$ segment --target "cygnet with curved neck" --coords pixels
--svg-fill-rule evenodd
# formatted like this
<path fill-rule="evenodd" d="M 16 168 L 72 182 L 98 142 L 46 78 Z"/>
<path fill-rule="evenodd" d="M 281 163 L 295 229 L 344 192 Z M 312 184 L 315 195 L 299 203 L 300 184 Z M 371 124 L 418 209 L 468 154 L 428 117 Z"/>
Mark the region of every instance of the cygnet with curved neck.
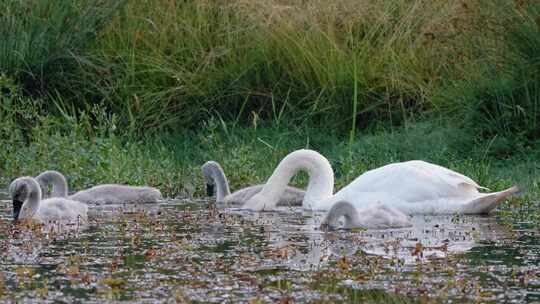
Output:
<path fill-rule="evenodd" d="M 151 187 L 130 186 L 113 184 L 107 184 L 95 186 L 91 188 L 77 192 L 75 194 L 68 196 L 68 189 L 67 182 L 62 173 L 53 170 L 49 170 L 42 173 L 36 177 L 37 182 L 45 189 L 52 185 L 51 197 L 68 197 L 69 199 L 91 204 L 114 204 L 137 203 L 155 203 L 162 199 L 161 193 L 158 189 Z"/>
<path fill-rule="evenodd" d="M 215 189 L 216 198 L 216 202 L 235 205 L 239 204 L 243 204 L 263 189 L 264 184 L 254 185 L 238 190 L 231 194 L 227 177 L 225 175 L 224 171 L 218 162 L 214 161 L 207 161 L 201 168 L 207 188 L 207 195 L 212 197 Z M 306 191 L 296 188 L 297 187 L 286 186 L 283 192 L 280 196 L 277 205 L 280 206 L 301 206 Z"/>
<path fill-rule="evenodd" d="M 413 225 L 410 219 L 410 217 L 395 208 L 389 206 L 379 201 L 373 204 L 368 203 L 359 205 L 346 201 L 339 201 L 333 205 L 324 218 L 321 224 L 321 228 L 331 230 L 342 228 L 347 229 L 359 228 L 368 229 L 390 229 L 410 227 Z M 343 225 L 339 222 L 343 218 L 344 220 Z M 378 196 L 377 192 L 370 195 Z"/>
<path fill-rule="evenodd" d="M 9 185 L 9 191 L 13 205 L 13 216 L 14 220 L 25 219 L 35 219 L 42 222 L 55 221 L 67 221 L 71 222 L 86 221 L 88 207 L 84 204 L 76 201 L 63 198 L 53 198 L 42 200 L 41 197 L 42 194 L 40 186 L 34 178 L 25 176 L 16 179 Z"/>

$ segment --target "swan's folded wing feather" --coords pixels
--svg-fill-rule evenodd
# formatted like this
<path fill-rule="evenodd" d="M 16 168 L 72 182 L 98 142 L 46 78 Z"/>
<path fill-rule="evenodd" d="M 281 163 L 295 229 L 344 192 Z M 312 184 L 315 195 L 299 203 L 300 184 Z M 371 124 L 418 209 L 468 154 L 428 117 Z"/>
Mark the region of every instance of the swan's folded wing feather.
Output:
<path fill-rule="evenodd" d="M 368 171 L 361 175 L 350 184 L 342 190 L 357 192 L 387 192 L 406 201 L 415 202 L 440 199 L 441 197 L 464 196 L 472 195 L 478 192 L 479 186 L 471 179 L 445 168 L 420 161 L 410 161 L 412 162 L 397 163 L 391 164 L 375 169 Z"/>
<path fill-rule="evenodd" d="M 478 183 L 469 177 L 457 172 L 439 165 L 429 163 L 424 161 L 418 160 L 404 162 L 411 166 L 430 174 L 437 174 L 441 178 L 445 179 L 448 183 L 453 185 L 457 187 L 469 186 L 478 189 L 489 190 L 488 188 L 478 185 Z"/>

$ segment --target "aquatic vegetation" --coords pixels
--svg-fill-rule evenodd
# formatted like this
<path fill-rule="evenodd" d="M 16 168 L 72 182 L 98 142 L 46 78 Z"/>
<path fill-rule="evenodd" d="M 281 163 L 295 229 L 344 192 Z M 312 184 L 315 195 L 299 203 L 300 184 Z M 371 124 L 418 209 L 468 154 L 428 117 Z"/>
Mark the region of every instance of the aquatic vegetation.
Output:
<path fill-rule="evenodd" d="M 491 217 L 429 217 L 415 218 L 416 228 L 387 231 L 344 231 L 327 233 L 318 230 L 316 223 L 323 214 L 305 215 L 298 209 L 292 212 L 260 214 L 240 211 L 217 209 L 205 203 L 170 201 L 161 205 L 159 212 L 140 209 L 136 212 L 119 209 L 105 211 L 77 236 L 50 237 L 29 230 L 15 238 L 1 240 L 0 268 L 4 298 L 21 301 L 33 296 L 52 301 L 61 299 L 97 301 L 166 301 L 171 298 L 183 302 L 220 302 L 232 299 L 249 302 L 307 302 L 320 301 L 343 302 L 364 300 L 369 303 L 394 303 L 455 301 L 495 301 L 501 298 L 518 301 L 534 301 L 540 284 L 540 273 L 536 266 L 540 257 L 536 244 L 540 238 L 536 230 L 507 229 Z M 0 205 L 0 224 L 9 221 L 9 205 L 3 201 Z M 21 263 L 11 263 L 16 255 L 27 258 Z"/>

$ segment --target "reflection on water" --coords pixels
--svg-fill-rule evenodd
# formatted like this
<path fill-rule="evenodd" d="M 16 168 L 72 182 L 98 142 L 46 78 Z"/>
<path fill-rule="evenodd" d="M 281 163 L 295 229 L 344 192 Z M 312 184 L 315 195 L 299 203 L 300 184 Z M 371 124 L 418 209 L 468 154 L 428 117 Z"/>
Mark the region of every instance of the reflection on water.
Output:
<path fill-rule="evenodd" d="M 46 234 L 13 226 L 10 220 L 11 204 L 3 200 L 0 204 L 0 271 L 0 295 L 14 301 L 41 298 L 66 301 L 80 300 L 102 302 L 107 300 L 150 301 L 191 300 L 217 302 L 259 299 L 265 301 L 276 301 L 290 296 L 301 303 L 317 299 L 336 300 L 344 299 L 342 289 L 379 289 L 411 296 L 425 295 L 446 299 L 467 299 L 485 301 L 539 301 L 540 282 L 537 265 L 540 261 L 540 238 L 537 230 L 513 230 L 497 223 L 494 217 L 453 216 L 417 216 L 413 218 L 414 227 L 405 229 L 325 232 L 318 229 L 323 214 L 306 212 L 299 209 L 284 209 L 270 213 L 256 213 L 231 209 L 219 210 L 211 204 L 171 201 L 157 205 L 107 206 L 92 209 L 88 229 L 68 234 Z"/>

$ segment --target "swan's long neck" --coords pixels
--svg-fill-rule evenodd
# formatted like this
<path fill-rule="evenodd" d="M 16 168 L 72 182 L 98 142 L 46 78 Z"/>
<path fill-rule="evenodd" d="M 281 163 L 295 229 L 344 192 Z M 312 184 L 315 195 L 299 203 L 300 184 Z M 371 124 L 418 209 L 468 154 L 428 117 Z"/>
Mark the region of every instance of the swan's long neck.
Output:
<path fill-rule="evenodd" d="M 333 205 L 333 206 L 328 212 L 323 221 L 323 225 L 326 225 L 332 228 L 336 228 L 338 226 L 338 222 L 341 217 L 345 217 L 345 228 L 354 226 L 360 222 L 359 218 L 358 213 L 353 205 L 348 202 L 341 201 Z"/>
<path fill-rule="evenodd" d="M 43 185 L 48 188 L 48 184 L 52 184 L 51 197 L 67 197 L 68 193 L 68 187 L 67 182 L 64 176 L 60 172 L 54 171 L 45 171 L 36 177 L 36 181 L 41 185 Z"/>
<path fill-rule="evenodd" d="M 312 209 L 320 201 L 330 198 L 333 194 L 334 176 L 332 168 L 327 159 L 316 151 L 308 150 L 298 150 L 286 156 L 279 164 L 259 194 L 264 197 L 266 208 L 274 208 L 279 200 L 280 196 L 284 191 L 292 177 L 300 170 L 306 170 L 309 176 L 309 181 L 303 201 L 303 207 L 307 209 Z"/>

